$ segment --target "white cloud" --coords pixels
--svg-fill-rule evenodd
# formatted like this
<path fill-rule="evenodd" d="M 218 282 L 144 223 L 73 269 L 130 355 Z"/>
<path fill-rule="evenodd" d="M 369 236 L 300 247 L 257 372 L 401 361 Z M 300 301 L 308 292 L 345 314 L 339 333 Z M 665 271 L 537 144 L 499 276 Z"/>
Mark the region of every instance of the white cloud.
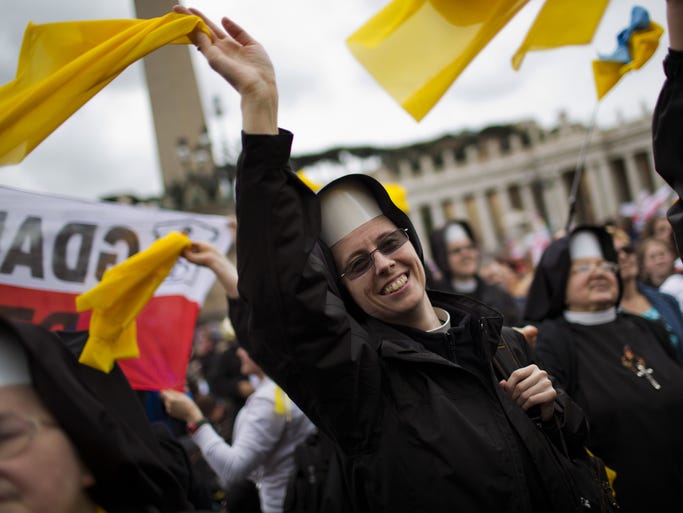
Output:
<path fill-rule="evenodd" d="M 509 61 L 542 3 L 530 2 L 476 58 L 423 121 L 418 124 L 379 87 L 345 48 L 345 39 L 388 2 L 377 0 L 288 0 L 253 0 L 227 3 L 216 0 L 198 0 L 192 3 L 217 21 L 227 13 L 264 44 L 275 66 L 281 91 L 280 125 L 295 132 L 294 153 L 319 151 L 341 145 L 395 145 L 411 143 L 449 133 L 530 118 L 550 127 L 564 110 L 572 121 L 588 122 L 596 103 L 590 61 L 599 53 L 610 53 L 616 44 L 616 34 L 629 22 L 631 4 L 611 1 L 592 44 L 528 54 L 519 73 L 512 70 Z M 0 183 L 24 188 L 90 198 L 117 192 L 133 192 L 142 196 L 158 193 L 161 188 L 151 117 L 141 66 L 137 64 L 117 78 L 37 148 L 22 164 L 0 169 Z M 0 83 L 13 79 L 23 30 L 29 20 L 39 23 L 73 19 L 101 19 L 134 16 L 132 0 L 89 1 L 85 0 L 65 0 L 55 3 L 42 0 L 23 0 L 0 18 Z M 643 105 L 652 110 L 663 79 L 661 63 L 669 40 L 665 33 L 655 56 L 640 70 L 629 74 L 602 100 L 598 113 L 598 123 L 605 127 L 616 123 L 620 114 L 629 119 L 641 115 Z M 233 90 L 196 54 L 195 66 L 215 148 L 220 148 L 224 140 L 233 153 L 237 151 L 240 127 L 239 102 Z M 640 2 L 658 23 L 665 25 L 665 1 L 647 0 Z M 225 112 L 221 121 L 210 112 L 214 96 L 218 96 Z"/>

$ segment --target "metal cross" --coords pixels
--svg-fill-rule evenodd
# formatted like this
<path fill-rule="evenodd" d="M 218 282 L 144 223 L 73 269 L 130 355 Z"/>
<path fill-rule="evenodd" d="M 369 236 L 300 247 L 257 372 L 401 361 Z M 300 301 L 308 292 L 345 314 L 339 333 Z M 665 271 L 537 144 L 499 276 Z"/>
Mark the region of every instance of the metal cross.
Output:
<path fill-rule="evenodd" d="M 642 363 L 636 363 L 637 370 L 636 375 L 639 377 L 645 377 L 652 386 L 657 390 L 661 389 L 661 385 L 656 381 L 652 375 L 654 369 L 650 368 L 646 368 Z"/>

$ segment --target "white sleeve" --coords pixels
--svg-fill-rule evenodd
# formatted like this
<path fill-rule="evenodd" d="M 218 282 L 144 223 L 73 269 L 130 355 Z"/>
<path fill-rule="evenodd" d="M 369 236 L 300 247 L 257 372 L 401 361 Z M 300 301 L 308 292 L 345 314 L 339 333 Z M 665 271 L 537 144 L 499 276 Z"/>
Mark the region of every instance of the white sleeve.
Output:
<path fill-rule="evenodd" d="M 279 441 L 286 422 L 286 416 L 275 414 L 273 401 L 263 397 L 254 396 L 240 413 L 244 418 L 240 420 L 240 426 L 239 433 L 232 446 L 219 436 L 210 425 L 203 425 L 192 435 L 192 439 L 200 449 L 206 461 L 216 474 L 222 487 L 228 488 L 233 483 L 249 476 L 252 471 L 259 465 L 263 463 Z"/>

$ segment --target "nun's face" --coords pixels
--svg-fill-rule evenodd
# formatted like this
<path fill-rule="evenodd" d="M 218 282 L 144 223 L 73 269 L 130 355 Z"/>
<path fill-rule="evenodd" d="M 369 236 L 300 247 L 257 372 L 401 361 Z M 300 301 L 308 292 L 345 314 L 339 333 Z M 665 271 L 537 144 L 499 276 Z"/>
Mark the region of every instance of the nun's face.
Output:
<path fill-rule="evenodd" d="M 591 312 L 604 310 L 615 305 L 618 297 L 618 282 L 616 274 L 616 264 L 604 260 L 600 258 L 581 258 L 572 261 L 569 276 L 567 282 L 565 301 L 567 310 L 581 312 Z"/>
<path fill-rule="evenodd" d="M 427 330 L 426 324 L 435 317 L 426 293 L 426 279 L 423 266 L 411 242 L 405 243 L 389 254 L 384 254 L 380 251 L 374 251 L 383 240 L 398 228 L 385 216 L 379 216 L 358 227 L 333 246 L 332 251 L 337 269 L 347 269 L 350 263 L 362 255 L 372 253 L 373 265 L 361 275 L 352 279 L 348 277 L 341 278 L 343 283 L 358 306 L 367 314 L 385 322 L 410 326 Z"/>
<path fill-rule="evenodd" d="M 456 279 L 471 279 L 477 273 L 479 262 L 479 252 L 475 245 L 469 238 L 449 242 L 447 246 L 448 256 L 448 262 L 451 274 Z"/>
<path fill-rule="evenodd" d="M 84 490 L 94 484 L 94 479 L 81 462 L 69 439 L 42 404 L 32 387 L 25 385 L 0 386 L 0 513 L 56 513 L 95 512 L 95 507 Z"/>

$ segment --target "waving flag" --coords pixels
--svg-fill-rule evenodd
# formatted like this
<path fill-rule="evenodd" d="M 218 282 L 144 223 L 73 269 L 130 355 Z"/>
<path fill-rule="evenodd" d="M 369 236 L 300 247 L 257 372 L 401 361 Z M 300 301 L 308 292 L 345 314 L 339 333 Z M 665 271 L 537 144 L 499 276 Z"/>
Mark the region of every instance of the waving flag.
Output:
<path fill-rule="evenodd" d="M 136 336 L 136 317 L 152 297 L 154 293 L 170 272 L 183 249 L 191 245 L 190 239 L 186 235 L 173 231 L 156 241 L 149 247 L 104 272 L 102 279 L 96 286 L 76 298 L 76 307 L 78 311 L 92 310 L 88 340 L 79 358 L 80 362 L 104 372 L 110 372 L 116 360 L 140 357 Z"/>
<path fill-rule="evenodd" d="M 145 20 L 111 20 L 66 22 L 38 25 L 29 23 L 25 31 L 15 79 L 0 88 L 0 165 L 18 164 L 43 140 L 70 116 L 132 63 L 158 48 L 169 43 L 187 44 L 191 42 L 187 36 L 196 29 L 210 32 L 200 17 L 170 13 L 162 17 Z"/>
<path fill-rule="evenodd" d="M 421 120 L 431 109 L 470 62 L 504 25 L 526 4 L 528 0 L 394 0 L 347 39 L 347 45 L 354 56 L 392 97 L 417 121 Z"/>
<path fill-rule="evenodd" d="M 186 233 L 193 240 L 210 242 L 225 253 L 233 238 L 225 217 L 136 207 L 125 205 L 78 200 L 0 187 L 0 313 L 11 318 L 40 325 L 51 330 L 90 330 L 90 335 L 105 341 L 114 349 L 112 359 L 139 354 L 138 358 L 119 360 L 119 364 L 134 389 L 142 390 L 183 389 L 193 336 L 200 308 L 216 278 L 212 271 L 177 256 L 186 239 L 180 233 Z M 95 349 L 94 360 L 101 369 L 111 363 L 106 345 L 92 345 L 89 340 L 90 350 Z M 79 312 L 81 308 L 94 310 Z M 122 341 L 120 345 L 109 341 Z"/>
<path fill-rule="evenodd" d="M 545 50 L 570 45 L 578 45 L 590 43 L 608 4 L 610 0 L 547 0 L 540 11 L 521 45 L 512 58 L 513 69 L 519 69 L 526 53 L 530 51 Z"/>
<path fill-rule="evenodd" d="M 610 55 L 600 55 L 598 60 L 593 60 L 593 71 L 598 101 L 613 88 L 625 73 L 642 67 L 657 49 L 660 37 L 663 33 L 663 27 L 651 21 L 648 13 L 644 8 L 636 6 L 632 9 L 630 25 L 619 33 L 617 37 L 618 48 Z"/>

